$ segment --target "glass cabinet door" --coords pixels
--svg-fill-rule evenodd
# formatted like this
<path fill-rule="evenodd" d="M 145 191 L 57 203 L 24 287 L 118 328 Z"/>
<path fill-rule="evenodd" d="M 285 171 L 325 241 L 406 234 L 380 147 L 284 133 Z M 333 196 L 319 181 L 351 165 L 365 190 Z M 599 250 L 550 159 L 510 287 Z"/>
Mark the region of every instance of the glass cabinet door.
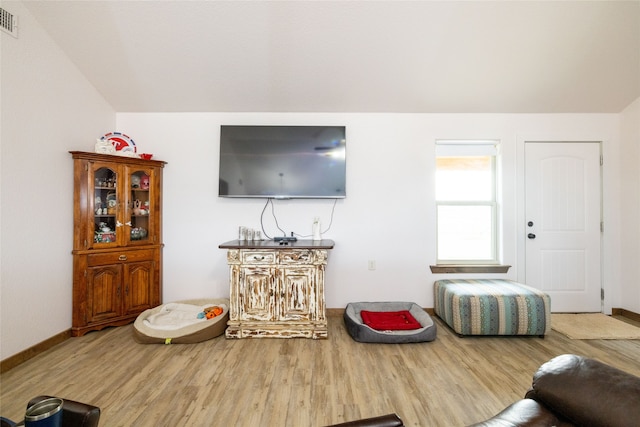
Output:
<path fill-rule="evenodd" d="M 139 242 L 144 243 L 148 243 L 152 237 L 151 235 L 153 217 L 149 214 L 153 211 L 151 192 L 151 183 L 152 175 L 151 171 L 139 170 L 129 171 L 130 192 L 128 201 L 129 209 L 128 214 L 130 219 L 126 223 L 129 227 L 129 242 L 134 243 Z"/>
<path fill-rule="evenodd" d="M 93 244 L 114 243 L 117 241 L 117 226 L 119 225 L 117 216 L 118 212 L 118 174 L 114 169 L 107 167 L 102 167 L 98 166 L 94 171 L 93 176 L 93 199 L 94 227 Z"/>

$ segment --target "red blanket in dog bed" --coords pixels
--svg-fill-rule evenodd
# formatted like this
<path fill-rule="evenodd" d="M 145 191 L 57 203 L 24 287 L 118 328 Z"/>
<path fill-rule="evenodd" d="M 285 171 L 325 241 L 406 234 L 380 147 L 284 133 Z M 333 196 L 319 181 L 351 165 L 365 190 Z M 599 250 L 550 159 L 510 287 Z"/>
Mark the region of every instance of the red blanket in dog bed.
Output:
<path fill-rule="evenodd" d="M 422 326 L 412 315 L 408 310 L 389 312 L 366 311 L 362 310 L 360 313 L 363 323 L 372 328 L 378 330 L 410 330 L 423 328 Z"/>

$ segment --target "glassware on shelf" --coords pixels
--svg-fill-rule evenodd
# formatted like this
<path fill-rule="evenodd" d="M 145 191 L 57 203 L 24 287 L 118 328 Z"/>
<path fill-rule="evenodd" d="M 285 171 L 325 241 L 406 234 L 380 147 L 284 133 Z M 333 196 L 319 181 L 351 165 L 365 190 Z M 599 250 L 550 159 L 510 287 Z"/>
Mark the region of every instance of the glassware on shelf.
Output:
<path fill-rule="evenodd" d="M 129 215 L 129 220 L 130 230 L 129 235 L 130 241 L 143 241 L 148 239 L 148 231 L 150 224 L 149 214 L 151 210 L 150 199 L 149 174 L 143 170 L 132 171 L 129 177 L 130 185 L 130 194 L 129 205 L 131 209 Z"/>

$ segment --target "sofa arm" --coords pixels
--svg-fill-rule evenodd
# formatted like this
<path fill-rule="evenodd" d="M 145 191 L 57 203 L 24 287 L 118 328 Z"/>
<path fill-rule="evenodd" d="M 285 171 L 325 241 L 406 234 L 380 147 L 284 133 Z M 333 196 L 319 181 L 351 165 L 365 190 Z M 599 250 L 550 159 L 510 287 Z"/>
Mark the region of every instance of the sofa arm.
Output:
<path fill-rule="evenodd" d="M 100 408 L 92 405 L 66 399 L 63 398 L 62 415 L 62 427 L 97 427 L 99 422 L 100 414 Z M 29 401 L 27 408 L 35 404 L 44 399 L 51 398 L 51 396 L 37 396 Z"/>
<path fill-rule="evenodd" d="M 469 427 L 510 427 L 514 426 L 557 427 L 568 426 L 572 424 L 566 424 L 541 404 L 531 399 L 523 399 L 512 404 L 493 417 L 485 421 L 470 425 Z"/>
<path fill-rule="evenodd" d="M 326 427 L 401 427 L 404 425 L 402 421 L 397 414 L 388 414 L 382 416 L 371 418 L 364 419 L 342 423 Z"/>
<path fill-rule="evenodd" d="M 574 355 L 561 355 L 542 365 L 534 375 L 532 389 L 525 396 L 536 400 L 559 416 L 563 417 L 578 425 L 631 427 L 637 426 L 640 419 L 640 378 L 592 359 Z"/>

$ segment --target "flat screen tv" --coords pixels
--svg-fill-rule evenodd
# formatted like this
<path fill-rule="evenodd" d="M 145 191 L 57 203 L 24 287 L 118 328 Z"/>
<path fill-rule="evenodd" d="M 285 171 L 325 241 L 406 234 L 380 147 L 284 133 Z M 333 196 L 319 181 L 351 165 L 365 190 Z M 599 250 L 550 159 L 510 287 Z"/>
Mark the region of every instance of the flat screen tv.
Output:
<path fill-rule="evenodd" d="M 219 197 L 270 198 L 346 198 L 346 136 L 345 126 L 251 126 L 221 125 L 220 137 Z"/>

